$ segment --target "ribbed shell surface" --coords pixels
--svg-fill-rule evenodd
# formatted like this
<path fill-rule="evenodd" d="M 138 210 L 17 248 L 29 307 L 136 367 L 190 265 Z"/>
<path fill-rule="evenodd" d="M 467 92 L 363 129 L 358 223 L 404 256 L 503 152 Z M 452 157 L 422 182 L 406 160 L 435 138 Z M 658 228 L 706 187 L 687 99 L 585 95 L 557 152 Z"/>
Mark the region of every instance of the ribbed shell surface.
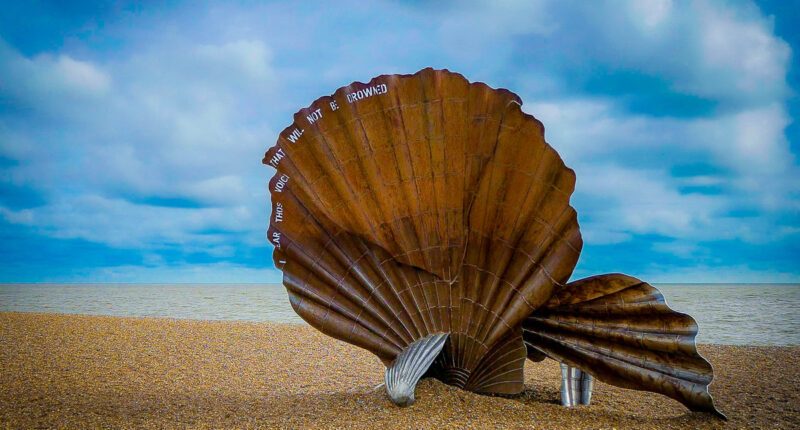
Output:
<path fill-rule="evenodd" d="M 413 75 L 388 75 L 343 87 L 298 112 L 262 161 L 277 170 L 269 184 L 272 206 L 268 239 L 275 245 L 274 262 L 282 270 L 292 306 L 311 325 L 332 336 L 369 350 L 388 363 L 412 342 L 438 332 L 450 334 L 436 370 L 447 382 L 476 391 L 508 393 L 521 391 L 525 349 L 519 327 L 524 319 L 550 298 L 555 287 L 567 281 L 578 258 L 582 244 L 575 213 L 569 202 L 576 177 L 544 139 L 542 123 L 522 112 L 520 99 L 510 92 L 467 81 L 463 76 L 444 70 L 425 69 Z"/>

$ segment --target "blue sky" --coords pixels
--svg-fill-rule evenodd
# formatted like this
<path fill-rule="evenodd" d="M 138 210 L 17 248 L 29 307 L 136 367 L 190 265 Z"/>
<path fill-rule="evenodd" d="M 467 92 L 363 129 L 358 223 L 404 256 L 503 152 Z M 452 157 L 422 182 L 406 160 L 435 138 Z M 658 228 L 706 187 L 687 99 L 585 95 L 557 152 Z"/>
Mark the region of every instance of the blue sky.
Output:
<path fill-rule="evenodd" d="M 800 282 L 800 101 L 800 64 L 794 52 L 800 45 L 800 6 L 792 2 L 648 1 L 570 2 L 557 1 L 400 3 L 206 2 L 101 3 L 83 2 L 8 2 L 0 10 L 0 282 L 277 282 L 281 276 L 271 265 L 272 248 L 265 239 L 269 204 L 266 184 L 273 172 L 259 161 L 298 109 L 346 84 L 389 73 L 411 73 L 428 66 L 461 72 L 469 79 L 512 90 L 521 96 L 525 111 L 544 121 L 547 139 L 578 174 L 573 206 L 577 209 L 585 244 L 574 278 L 609 272 L 624 272 L 654 282 Z"/>

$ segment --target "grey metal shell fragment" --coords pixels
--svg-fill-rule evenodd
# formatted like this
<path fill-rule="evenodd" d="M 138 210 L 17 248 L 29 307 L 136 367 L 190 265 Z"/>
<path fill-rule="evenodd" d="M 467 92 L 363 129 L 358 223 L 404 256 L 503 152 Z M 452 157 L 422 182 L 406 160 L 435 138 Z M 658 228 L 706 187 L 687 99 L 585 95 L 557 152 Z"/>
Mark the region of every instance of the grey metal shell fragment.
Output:
<path fill-rule="evenodd" d="M 416 341 L 403 350 L 385 373 L 385 383 L 387 395 L 394 404 L 402 407 L 409 406 L 414 403 L 414 393 L 417 382 L 425 373 L 439 354 L 444 346 L 448 335 L 447 333 L 436 333 Z"/>

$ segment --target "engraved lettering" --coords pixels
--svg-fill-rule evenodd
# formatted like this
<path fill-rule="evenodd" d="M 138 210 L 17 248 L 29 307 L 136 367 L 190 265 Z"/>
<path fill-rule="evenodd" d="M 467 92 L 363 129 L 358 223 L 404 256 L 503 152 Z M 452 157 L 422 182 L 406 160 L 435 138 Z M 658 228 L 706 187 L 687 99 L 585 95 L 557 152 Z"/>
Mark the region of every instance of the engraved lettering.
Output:
<path fill-rule="evenodd" d="M 281 247 L 280 243 L 281 233 L 279 232 L 273 232 L 272 235 L 272 241 L 276 247 L 276 248 L 280 248 Z"/>
<path fill-rule="evenodd" d="M 316 121 L 322 118 L 322 116 L 321 109 L 317 109 L 310 114 L 312 115 L 307 115 L 307 120 L 312 124 Z"/>
<path fill-rule="evenodd" d="M 297 129 L 295 128 L 287 137 L 287 138 L 290 142 L 295 143 L 304 132 L 304 130 L 302 129 Z"/>
<path fill-rule="evenodd" d="M 359 100 L 370 97 L 374 95 L 384 94 L 388 93 L 388 88 L 386 84 L 378 84 L 346 95 L 348 103 L 352 103 Z"/>
<path fill-rule="evenodd" d="M 282 174 L 279 178 L 275 185 L 274 190 L 274 191 L 279 193 L 283 191 L 284 188 L 290 179 L 288 175 L 284 174 Z"/>
<path fill-rule="evenodd" d="M 271 159 L 270 158 L 269 164 L 274 167 L 277 168 L 278 165 L 281 159 L 285 157 L 285 153 L 284 153 L 282 148 L 278 148 L 278 149 Z"/>
<path fill-rule="evenodd" d="M 282 222 L 283 218 L 283 210 L 282 205 L 280 202 L 276 202 L 275 213 L 275 222 L 277 223 Z"/>
<path fill-rule="evenodd" d="M 332 111 L 338 110 L 338 105 L 335 100 L 329 103 Z"/>

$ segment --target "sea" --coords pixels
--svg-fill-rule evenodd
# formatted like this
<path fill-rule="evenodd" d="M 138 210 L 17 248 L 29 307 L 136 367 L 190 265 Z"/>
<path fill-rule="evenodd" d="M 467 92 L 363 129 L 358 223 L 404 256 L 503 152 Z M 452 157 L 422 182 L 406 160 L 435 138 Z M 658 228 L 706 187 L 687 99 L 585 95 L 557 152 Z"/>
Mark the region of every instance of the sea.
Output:
<path fill-rule="evenodd" d="M 213 320 L 264 321 L 287 323 L 304 323 L 291 308 L 285 288 L 280 284 L 0 284 L 0 311 L 33 312 Z M 666 297 L 668 305 L 673 309 L 693 316 L 699 324 L 698 343 L 745 345 L 789 345 L 800 346 L 800 284 L 654 284 Z"/>

